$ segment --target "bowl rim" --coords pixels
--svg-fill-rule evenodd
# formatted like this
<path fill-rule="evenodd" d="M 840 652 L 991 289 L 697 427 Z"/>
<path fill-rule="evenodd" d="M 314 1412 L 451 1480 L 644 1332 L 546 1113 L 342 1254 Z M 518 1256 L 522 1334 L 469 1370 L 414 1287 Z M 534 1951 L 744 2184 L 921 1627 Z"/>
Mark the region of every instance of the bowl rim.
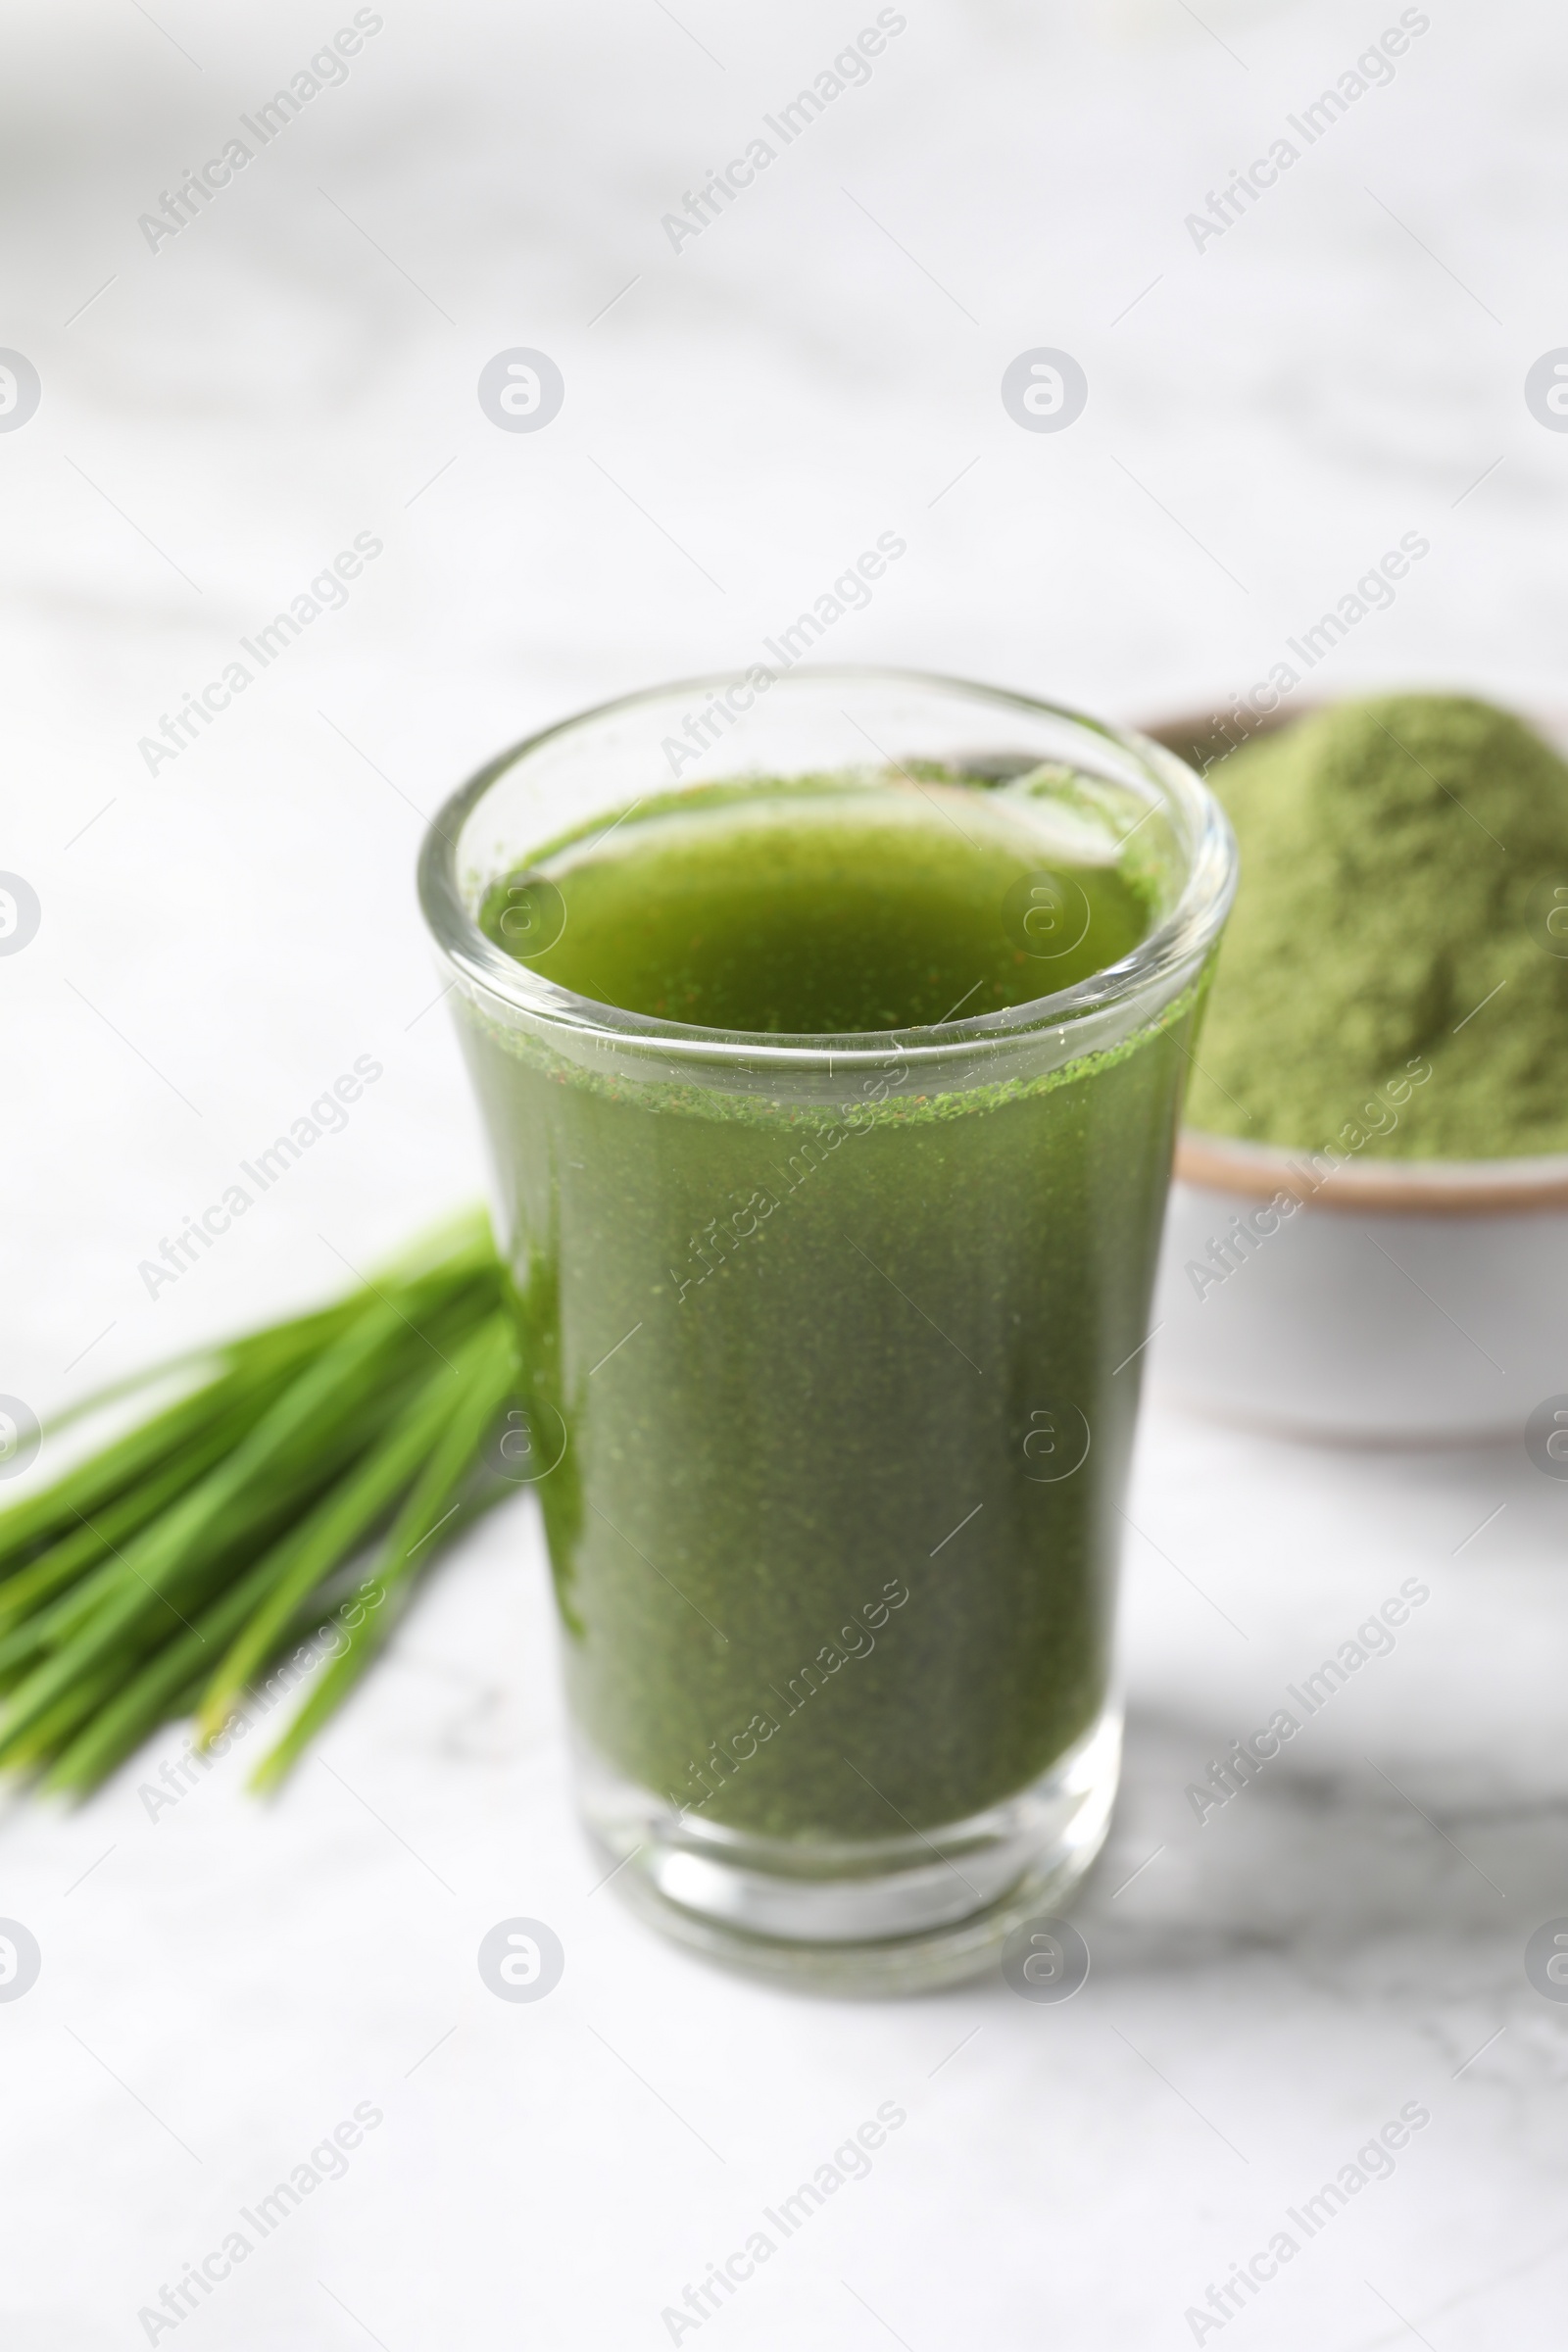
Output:
<path fill-rule="evenodd" d="M 1284 1192 L 1305 1205 L 1333 1211 L 1460 1215 L 1568 1208 L 1568 1153 L 1477 1160 L 1443 1159 L 1364 1162 L 1327 1147 L 1318 1151 L 1255 1144 L 1183 1128 L 1178 1139 L 1175 1161 L 1176 1180 L 1196 1188 L 1266 1200 Z"/>

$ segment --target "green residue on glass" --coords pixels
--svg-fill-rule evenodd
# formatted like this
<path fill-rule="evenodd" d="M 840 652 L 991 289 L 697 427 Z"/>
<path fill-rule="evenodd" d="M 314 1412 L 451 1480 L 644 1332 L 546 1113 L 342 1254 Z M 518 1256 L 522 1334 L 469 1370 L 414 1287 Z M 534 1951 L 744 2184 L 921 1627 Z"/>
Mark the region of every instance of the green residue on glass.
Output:
<path fill-rule="evenodd" d="M 1207 774 L 1236 827 L 1243 876 L 1215 979 L 1187 1115 L 1197 1129 L 1286 1147 L 1345 1149 L 1387 1156 L 1478 1158 L 1568 1151 L 1568 765 L 1517 717 L 1473 699 L 1416 694 L 1340 705 L 1257 739 L 1215 765 Z"/>

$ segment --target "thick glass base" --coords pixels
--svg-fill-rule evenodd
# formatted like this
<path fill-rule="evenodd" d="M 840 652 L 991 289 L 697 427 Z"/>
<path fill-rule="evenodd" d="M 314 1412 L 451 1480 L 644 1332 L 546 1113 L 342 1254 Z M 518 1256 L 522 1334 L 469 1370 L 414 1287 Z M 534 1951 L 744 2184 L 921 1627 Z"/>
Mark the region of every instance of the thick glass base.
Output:
<path fill-rule="evenodd" d="M 955 1824 L 876 1840 L 777 1839 L 703 1821 L 617 1778 L 579 1745 L 579 1792 L 586 1827 L 617 1888 L 636 1910 L 672 1938 L 733 1968 L 823 1991 L 854 1994 L 917 1992 L 959 1981 L 991 1966 L 1013 1929 L 1027 1918 L 1059 1912 L 1098 1853 L 1106 1834 L 1120 1769 L 1121 1710 L 1107 1707 L 1092 1731 L 1033 1784 L 1003 1804 Z"/>

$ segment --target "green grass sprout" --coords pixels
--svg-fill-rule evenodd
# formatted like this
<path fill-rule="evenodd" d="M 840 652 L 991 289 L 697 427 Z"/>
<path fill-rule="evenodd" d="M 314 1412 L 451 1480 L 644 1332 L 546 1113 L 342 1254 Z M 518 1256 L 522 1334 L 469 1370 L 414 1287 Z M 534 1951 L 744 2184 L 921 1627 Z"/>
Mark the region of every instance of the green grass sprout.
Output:
<path fill-rule="evenodd" d="M 378 1653 L 416 1583 L 483 1509 L 512 1490 L 482 1465 L 485 1441 L 524 1383 L 517 1335 L 487 1218 L 475 1210 L 427 1235 L 334 1304 L 172 1359 L 97 1392 L 50 1421 L 50 1435 L 131 1399 L 157 1399 L 139 1420 L 0 1514 L 0 1771 L 39 1776 L 45 1788 L 86 1796 L 162 1724 L 195 1715 L 198 1740 L 215 1740 L 281 1657 L 316 1640 L 323 1654 L 296 1717 L 254 1775 L 253 1787 L 276 1788 Z"/>

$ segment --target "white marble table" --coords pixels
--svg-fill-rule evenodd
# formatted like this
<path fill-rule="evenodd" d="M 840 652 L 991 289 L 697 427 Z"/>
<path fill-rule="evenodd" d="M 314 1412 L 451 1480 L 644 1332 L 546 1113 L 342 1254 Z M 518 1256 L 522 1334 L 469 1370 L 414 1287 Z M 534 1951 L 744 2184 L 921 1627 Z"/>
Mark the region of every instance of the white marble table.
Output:
<path fill-rule="evenodd" d="M 39 369 L 39 411 L 0 443 L 7 598 L 3 865 L 38 890 L 43 927 L 0 971 L 7 1104 L 0 1389 L 43 1404 L 178 1343 L 308 1298 L 480 1183 L 478 1138 L 411 904 L 419 811 L 498 743 L 601 693 L 753 654 L 886 528 L 909 554 L 823 651 L 968 670 L 1128 715 L 1230 698 L 1407 529 L 1432 540 L 1420 571 L 1336 649 L 1315 687 L 1424 677 L 1542 700 L 1561 659 L 1560 487 L 1568 447 L 1525 410 L 1524 370 L 1559 341 L 1564 31 L 1544 4 L 1446 12 L 1225 236 L 1197 247 L 1184 221 L 1400 15 L 1123 0 L 1056 27 L 1003 0 L 916 9 L 875 61 L 702 235 L 673 249 L 660 221 L 877 16 L 621 1 L 567 15 L 399 7 L 195 219 L 152 251 L 137 221 L 352 19 L 299 9 L 105 11 L 68 0 L 8 36 L 5 344 Z M 997 2347 L 1231 2344 L 1353 2352 L 1419 2339 L 1444 2352 L 1556 2341 L 1568 2260 L 1568 2014 L 1525 1980 L 1526 1936 L 1568 1906 L 1563 1493 L 1510 1446 L 1402 1455 L 1298 1447 L 1181 1419 L 1154 1405 L 1139 1452 L 1123 1612 L 1130 1757 L 1113 1838 L 1078 1912 L 1095 1966 L 1073 2002 L 1026 2005 L 996 1981 L 893 2007 L 797 2000 L 710 1972 L 659 1943 L 601 1888 L 571 1820 L 542 1560 L 527 1503 L 494 1519 L 434 1582 L 388 1661 L 277 1805 L 243 1796 L 239 1754 L 186 1787 L 172 1732 L 76 1815 L 12 1796 L 0 1814 L 0 1909 L 37 1936 L 43 1972 L 0 2016 L 0 2340 L 9 2352 L 101 2352 L 141 2343 L 434 2352 L 453 2344 Z M 137 1264 L 360 1054 L 386 1078 L 242 1228 L 154 1299 Z M 1431 1596 L 1246 1793 L 1199 1824 L 1184 1789 L 1409 1578 Z M 694 2330 L 662 2320 L 887 2102 L 906 2114 L 871 2163 Z M 361 533 L 383 552 L 170 761 L 137 751 Z M 549 2000 L 503 2005 L 477 1980 L 479 1936 L 514 1913 L 551 1922 L 568 1964 Z M 1020 433 L 997 397 L 1004 367 L 1041 345 L 1077 356 L 1091 398 L 1069 432 Z M 513 346 L 553 355 L 567 398 L 547 432 L 498 433 L 474 398 L 483 363 Z M 1308 2235 L 1297 2213 L 1406 2109 L 1430 2119 Z M 252 2250 L 174 2326 L 137 2320 L 238 2228 Z M 1225 2281 L 1285 2230 L 1300 2248 L 1223 2323 Z M 301 2166 L 321 2177 L 266 2228 L 238 2219 Z"/>

